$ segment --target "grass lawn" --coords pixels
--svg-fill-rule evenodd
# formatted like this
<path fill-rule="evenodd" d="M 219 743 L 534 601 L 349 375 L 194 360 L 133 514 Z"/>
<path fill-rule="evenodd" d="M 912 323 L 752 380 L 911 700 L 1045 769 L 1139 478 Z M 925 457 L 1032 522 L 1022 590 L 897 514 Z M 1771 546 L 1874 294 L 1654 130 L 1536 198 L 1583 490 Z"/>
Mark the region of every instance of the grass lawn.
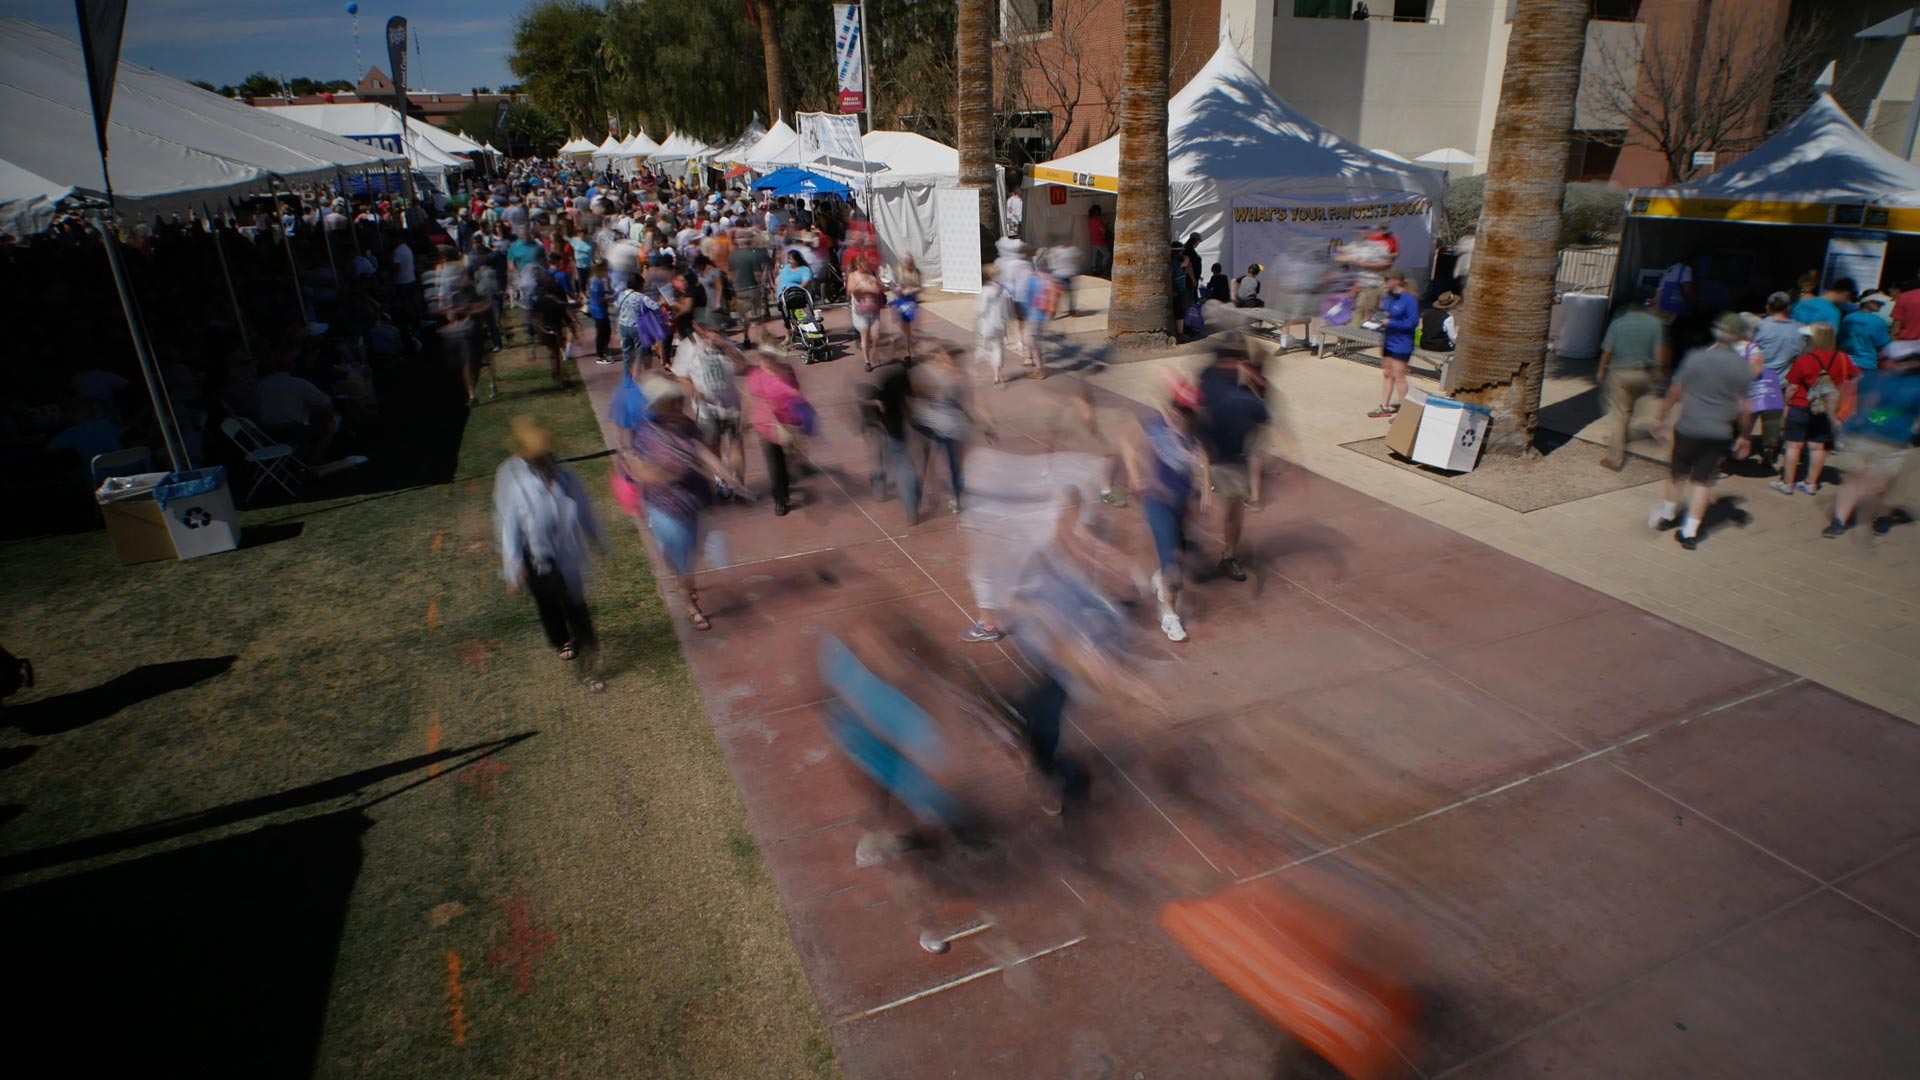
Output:
<path fill-rule="evenodd" d="M 529 599 L 504 591 L 491 541 L 489 500 L 510 414 L 531 411 L 555 428 L 565 457 L 603 449 L 586 394 L 558 395 L 517 347 L 502 356 L 501 396 L 468 421 L 452 483 L 247 512 L 245 523 L 272 542 L 192 562 L 120 567 L 103 532 L 0 544 L 0 642 L 37 663 L 40 686 L 9 701 L 0 746 L 0 915 L 17 941 L 9 981 L 37 999 L 12 1015 L 16 1057 L 31 1058 L 37 1031 L 63 1062 L 137 1060 L 151 1073 L 368 1077 L 783 1077 L 833 1075 L 836 1064 L 736 795 L 684 663 L 638 537 L 607 496 L 605 457 L 575 463 L 609 521 L 616 554 L 590 597 L 606 651 L 608 692 L 590 695 L 545 647 Z M 76 1039 L 52 1026 L 84 1021 L 98 1035 Z"/>

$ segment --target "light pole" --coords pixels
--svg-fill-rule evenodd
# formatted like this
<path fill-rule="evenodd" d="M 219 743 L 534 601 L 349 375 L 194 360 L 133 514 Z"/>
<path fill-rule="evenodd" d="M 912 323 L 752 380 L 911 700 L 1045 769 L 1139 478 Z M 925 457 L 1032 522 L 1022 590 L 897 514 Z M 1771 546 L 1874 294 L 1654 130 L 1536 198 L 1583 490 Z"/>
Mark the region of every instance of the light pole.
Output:
<path fill-rule="evenodd" d="M 1896 15 L 1855 34 L 1855 39 L 1901 39 L 1920 34 L 1920 6 Z M 1913 160 L 1916 142 L 1916 136 L 1920 134 L 1920 85 L 1917 85 L 1913 99 L 1909 102 L 1907 130 L 1902 149 L 1902 158 Z"/>

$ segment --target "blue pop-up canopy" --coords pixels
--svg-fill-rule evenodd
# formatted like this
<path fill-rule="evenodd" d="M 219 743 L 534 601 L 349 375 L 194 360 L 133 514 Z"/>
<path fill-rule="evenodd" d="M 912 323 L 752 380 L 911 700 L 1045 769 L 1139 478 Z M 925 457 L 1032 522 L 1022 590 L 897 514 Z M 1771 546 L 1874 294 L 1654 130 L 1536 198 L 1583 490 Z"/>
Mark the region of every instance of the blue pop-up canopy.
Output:
<path fill-rule="evenodd" d="M 850 194 L 851 189 L 848 185 L 828 177 L 795 167 L 783 167 L 767 174 L 751 186 L 757 190 L 764 190 L 776 195 Z"/>

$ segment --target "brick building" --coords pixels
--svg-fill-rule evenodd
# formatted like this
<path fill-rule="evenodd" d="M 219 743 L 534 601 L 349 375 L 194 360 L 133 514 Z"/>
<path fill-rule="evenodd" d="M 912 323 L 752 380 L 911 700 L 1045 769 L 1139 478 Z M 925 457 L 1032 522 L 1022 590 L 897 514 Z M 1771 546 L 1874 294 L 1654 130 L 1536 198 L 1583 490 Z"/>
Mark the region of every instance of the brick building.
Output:
<path fill-rule="evenodd" d="M 522 94 L 472 93 L 462 94 L 439 93 L 427 90 L 408 91 L 409 116 L 443 128 L 453 129 L 458 113 L 476 102 L 492 104 L 522 101 Z M 392 78 L 376 65 L 370 69 L 356 82 L 355 91 L 279 97 L 271 99 L 246 98 L 247 104 L 277 105 L 288 104 L 296 105 L 369 103 L 391 104 L 393 93 Z"/>

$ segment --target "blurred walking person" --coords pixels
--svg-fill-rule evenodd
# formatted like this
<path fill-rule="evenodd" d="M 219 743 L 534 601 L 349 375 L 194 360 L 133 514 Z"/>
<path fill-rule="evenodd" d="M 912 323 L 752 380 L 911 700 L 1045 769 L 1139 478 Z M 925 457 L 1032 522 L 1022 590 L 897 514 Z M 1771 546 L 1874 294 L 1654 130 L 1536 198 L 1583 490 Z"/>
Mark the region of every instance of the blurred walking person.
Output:
<path fill-rule="evenodd" d="M 1751 418 L 1747 405 L 1747 390 L 1753 378 L 1753 366 L 1736 349 L 1749 335 L 1744 319 L 1730 312 L 1715 322 L 1713 329 L 1714 344 L 1689 351 L 1675 373 L 1670 391 L 1661 404 L 1657 424 L 1663 438 L 1671 439 L 1672 451 L 1664 502 L 1650 516 L 1649 525 L 1663 532 L 1677 528 L 1676 541 L 1687 550 L 1695 550 L 1720 462 L 1730 452 L 1743 459 L 1748 453 Z M 1678 420 L 1670 424 L 1667 417 L 1676 404 L 1682 410 Z"/>
<path fill-rule="evenodd" d="M 1867 373 L 1859 382 L 1850 414 L 1842 426 L 1842 452 L 1836 457 L 1846 472 L 1832 518 L 1822 535 L 1834 539 L 1852 527 L 1857 513 L 1870 518 L 1874 535 L 1886 535 L 1893 521 L 1884 499 L 1912 462 L 1914 436 L 1920 429 L 1920 354 L 1909 354 L 1896 359 L 1883 357 L 1879 369 Z"/>
<path fill-rule="evenodd" d="M 1223 550 L 1217 570 L 1238 583 L 1248 577 L 1237 556 L 1247 507 L 1257 501 L 1259 492 L 1257 441 L 1272 417 L 1265 396 L 1267 385 L 1263 372 L 1243 346 L 1222 350 L 1197 381 L 1201 404 L 1200 437 L 1207 456 L 1207 488 L 1202 501 L 1208 503 L 1219 499 L 1223 512 Z"/>
<path fill-rule="evenodd" d="M 929 463 L 936 452 L 945 453 L 950 487 L 949 512 L 959 513 L 964 492 L 962 460 L 964 446 L 975 428 L 976 418 L 970 405 L 969 380 L 947 347 L 935 343 L 922 363 L 913 364 L 911 410 L 913 428 L 926 440 Z"/>
<path fill-rule="evenodd" d="M 583 482 L 554 456 L 555 441 L 551 432 L 534 418 L 520 414 L 511 420 L 510 457 L 497 471 L 494 504 L 496 534 L 503 561 L 503 576 L 513 591 L 525 587 L 534 600 L 546 639 L 562 661 L 582 660 L 587 688 L 597 691 L 605 689 L 598 677 L 598 643 L 585 598 L 589 545 L 605 556 L 610 553 Z"/>
<path fill-rule="evenodd" d="M 1652 393 L 1658 379 L 1662 378 L 1671 358 L 1665 344 L 1666 326 L 1652 310 L 1654 295 L 1650 289 L 1642 291 L 1634 304 L 1614 319 L 1605 333 L 1596 379 L 1604 391 L 1608 435 L 1602 465 L 1617 473 L 1624 468 L 1633 410 L 1639 399 Z"/>
<path fill-rule="evenodd" d="M 1140 430 L 1125 447 L 1125 461 L 1131 489 L 1140 495 L 1158 562 L 1151 583 L 1160 608 L 1160 629 L 1170 641 L 1187 641 L 1188 634 L 1177 611 L 1187 544 L 1186 521 L 1193 495 L 1205 468 L 1204 454 L 1196 434 L 1195 412 L 1199 402 L 1199 392 L 1188 382 L 1176 380 L 1160 410 L 1142 420 Z"/>
<path fill-rule="evenodd" d="M 688 414 L 686 394 L 680 384 L 662 376 L 653 376 L 643 384 L 650 421 L 632 431 L 624 464 L 639 486 L 647 524 L 684 597 L 686 616 L 695 630 L 706 631 L 711 625 L 702 609 L 693 576 L 699 548 L 701 511 L 713 501 L 712 477 L 738 487 L 739 481 L 700 440 L 697 425 Z"/>
<path fill-rule="evenodd" d="M 982 287 L 976 302 L 976 339 L 975 358 L 990 368 L 994 385 L 1003 385 L 1004 343 L 1012 302 L 1007 290 L 998 279 L 992 267 L 984 267 Z"/>
<path fill-rule="evenodd" d="M 813 410 L 800 389 L 797 375 L 785 359 L 782 347 L 764 337 L 754 354 L 754 366 L 745 376 L 745 389 L 753 404 L 751 423 L 761 443 L 771 486 L 770 492 L 775 515 L 784 516 L 790 511 L 792 458 L 813 426 Z"/>

